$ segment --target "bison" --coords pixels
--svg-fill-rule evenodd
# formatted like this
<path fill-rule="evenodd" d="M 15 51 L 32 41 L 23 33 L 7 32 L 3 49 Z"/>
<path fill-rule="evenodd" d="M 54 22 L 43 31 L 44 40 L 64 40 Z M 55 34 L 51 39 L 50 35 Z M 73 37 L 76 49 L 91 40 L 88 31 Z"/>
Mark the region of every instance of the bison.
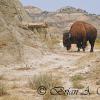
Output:
<path fill-rule="evenodd" d="M 88 40 L 91 46 L 91 48 L 90 52 L 93 52 L 93 50 L 96 38 L 97 38 L 97 30 L 94 26 L 83 21 L 78 21 L 74 23 L 71 27 L 69 31 L 69 32 L 64 33 L 63 36 L 63 44 L 65 48 L 66 46 L 67 50 L 70 50 L 71 46 L 71 44 L 77 44 L 78 50 L 79 52 L 81 48 L 82 48 L 84 52 L 87 45 L 87 42 Z"/>

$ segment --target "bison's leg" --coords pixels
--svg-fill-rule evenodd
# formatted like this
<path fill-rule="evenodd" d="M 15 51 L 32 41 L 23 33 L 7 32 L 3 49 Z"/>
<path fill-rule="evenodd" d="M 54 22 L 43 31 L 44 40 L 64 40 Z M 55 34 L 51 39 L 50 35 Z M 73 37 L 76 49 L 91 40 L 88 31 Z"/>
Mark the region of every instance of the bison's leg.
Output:
<path fill-rule="evenodd" d="M 88 41 L 84 40 L 82 42 L 82 48 L 85 53 L 86 44 L 87 46 L 87 42 Z"/>
<path fill-rule="evenodd" d="M 95 40 L 89 40 L 90 46 L 91 44 L 91 48 L 90 52 L 94 52 L 93 51 Z"/>
<path fill-rule="evenodd" d="M 79 41 L 77 42 L 78 52 L 80 52 L 81 46 L 81 42 Z"/>

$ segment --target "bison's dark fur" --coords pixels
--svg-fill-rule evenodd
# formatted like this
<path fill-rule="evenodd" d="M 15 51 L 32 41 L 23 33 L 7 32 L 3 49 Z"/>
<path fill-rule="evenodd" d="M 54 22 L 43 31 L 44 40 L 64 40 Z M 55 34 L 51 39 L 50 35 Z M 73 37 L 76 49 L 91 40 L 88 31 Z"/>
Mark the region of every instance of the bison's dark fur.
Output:
<path fill-rule="evenodd" d="M 82 48 L 84 52 L 87 44 L 87 42 L 88 40 L 91 46 L 91 48 L 90 52 L 93 52 L 94 45 L 97 35 L 97 29 L 93 26 L 92 25 L 82 21 L 78 21 L 74 23 L 71 27 L 68 33 L 64 33 L 63 36 L 63 44 L 67 49 L 68 51 L 71 47 L 71 44 L 77 44 L 78 50 L 79 52 L 81 47 Z"/>

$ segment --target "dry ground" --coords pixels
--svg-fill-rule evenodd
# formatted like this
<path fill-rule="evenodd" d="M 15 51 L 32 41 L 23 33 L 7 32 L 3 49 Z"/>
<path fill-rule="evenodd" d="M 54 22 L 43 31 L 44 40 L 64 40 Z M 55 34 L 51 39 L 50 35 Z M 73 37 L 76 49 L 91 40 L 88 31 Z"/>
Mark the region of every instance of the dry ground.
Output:
<path fill-rule="evenodd" d="M 87 86 L 89 86 L 91 91 L 91 95 L 85 95 L 71 96 L 67 96 L 66 100 L 98 100 L 100 99 L 100 95 L 98 95 L 96 94 L 96 90 L 100 85 L 99 81 L 100 81 L 100 58 L 100 49 L 97 45 L 94 53 L 90 53 L 87 47 L 87 51 L 85 53 L 81 52 L 80 53 L 72 51 L 67 52 L 65 49 L 66 48 L 61 48 L 52 52 L 45 52 L 42 56 L 37 58 L 33 57 L 33 61 L 32 59 L 31 63 L 25 64 L 13 65 L 1 66 L 0 69 L 0 82 L 2 82 L 5 86 L 7 90 L 7 94 L 0 97 L 0 100 L 44 100 L 43 97 L 38 94 L 36 90 L 30 88 L 28 83 L 30 78 L 34 76 L 35 75 L 42 73 L 52 73 L 54 77 L 56 77 L 59 79 L 57 80 L 62 80 L 63 85 L 65 89 L 75 86 L 73 87 L 77 88 L 81 88 L 81 84 L 82 85 L 84 90 Z M 52 100 L 56 100 L 56 99 L 52 99 Z M 57 100 L 61 100 L 59 99 L 57 99 Z M 47 100 L 49 100 L 48 98 Z"/>

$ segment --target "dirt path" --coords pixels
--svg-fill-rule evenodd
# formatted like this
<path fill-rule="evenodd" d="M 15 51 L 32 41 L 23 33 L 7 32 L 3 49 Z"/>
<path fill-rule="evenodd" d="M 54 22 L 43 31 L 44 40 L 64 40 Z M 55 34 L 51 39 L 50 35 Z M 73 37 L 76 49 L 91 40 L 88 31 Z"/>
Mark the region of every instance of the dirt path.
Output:
<path fill-rule="evenodd" d="M 88 65 L 90 60 L 90 64 L 93 59 L 91 59 L 88 61 L 87 55 L 89 55 L 91 54 L 87 51 L 86 53 L 80 52 L 81 53 L 75 52 L 68 52 L 64 49 L 60 50 L 56 50 L 53 52 L 47 52 L 39 58 L 33 58 L 34 60 L 29 64 L 7 66 L 5 67 L 0 67 L 0 76 L 3 75 L 3 77 L 4 78 L 0 79 L 7 83 L 7 85 L 9 89 L 9 93 L 15 95 L 19 95 L 23 96 L 27 98 L 28 96 L 28 100 L 33 100 L 32 98 L 35 97 L 35 99 L 34 100 L 38 100 L 40 98 L 33 90 L 28 88 L 28 79 L 36 74 L 43 73 L 43 72 L 52 73 L 56 76 L 62 79 L 64 84 L 66 88 L 71 87 L 72 85 L 70 81 L 70 77 L 78 73 L 86 73 L 90 70 L 90 66 L 84 65 L 86 64 L 80 65 L 80 60 L 82 60 L 82 58 L 86 60 L 83 60 L 83 63 L 88 63 Z M 80 98 L 82 97 L 78 97 L 78 99 L 76 100 L 85 100 L 85 98 L 81 99 Z M 71 100 L 73 100 L 72 96 L 70 99 Z M 100 51 L 96 51 L 97 54 Z M 95 55 L 95 54 L 96 53 L 92 54 Z M 92 57 L 91 55 L 90 58 Z M 25 100 L 27 100 L 26 98 Z M 97 100 L 99 100 L 98 98 Z"/>

